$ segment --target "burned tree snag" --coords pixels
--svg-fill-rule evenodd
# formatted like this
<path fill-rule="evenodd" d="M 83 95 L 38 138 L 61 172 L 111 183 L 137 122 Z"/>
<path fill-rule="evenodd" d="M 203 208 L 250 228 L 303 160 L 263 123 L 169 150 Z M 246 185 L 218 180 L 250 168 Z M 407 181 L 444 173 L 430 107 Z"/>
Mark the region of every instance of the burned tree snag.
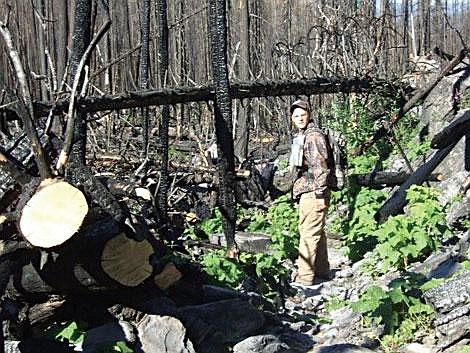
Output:
<path fill-rule="evenodd" d="M 168 200 L 169 176 L 168 164 L 169 160 L 168 152 L 169 144 L 170 105 L 164 104 L 161 111 L 162 116 L 161 123 L 159 130 L 160 144 L 161 149 L 159 154 L 161 159 L 160 186 L 157 195 L 157 209 L 160 226 L 165 236 L 168 236 L 168 210 L 167 206 Z M 157 0 L 159 28 L 160 35 L 159 38 L 159 54 L 158 58 L 160 82 L 161 87 L 164 89 L 167 85 L 169 62 L 169 34 L 167 14 L 167 0 Z"/>
<path fill-rule="evenodd" d="M 141 12 L 141 22 L 140 26 L 141 40 L 140 54 L 139 71 L 139 87 L 144 90 L 148 89 L 149 73 L 149 47 L 150 25 L 150 0 L 144 0 Z M 146 163 L 148 158 L 149 132 L 149 112 L 148 107 L 143 107 L 141 110 L 142 125 L 143 129 L 144 163 Z"/>
<path fill-rule="evenodd" d="M 226 2 L 223 0 L 209 0 L 210 37 L 211 41 L 212 67 L 215 90 L 215 125 L 217 145 L 220 157 L 217 162 L 217 167 L 220 185 L 219 190 L 220 209 L 223 217 L 223 225 L 227 243 L 228 252 L 238 253 L 237 245 L 235 241 L 236 205 L 235 196 L 234 148 L 232 136 L 232 108 L 228 76 L 227 59 L 227 43 Z"/>

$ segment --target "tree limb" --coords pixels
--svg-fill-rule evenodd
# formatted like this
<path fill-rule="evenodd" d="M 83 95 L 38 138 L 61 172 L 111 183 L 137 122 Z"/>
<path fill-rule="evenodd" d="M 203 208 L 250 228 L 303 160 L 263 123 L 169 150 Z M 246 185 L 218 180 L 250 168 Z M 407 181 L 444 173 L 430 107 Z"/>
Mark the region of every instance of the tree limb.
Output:
<path fill-rule="evenodd" d="M 71 95 L 68 106 L 68 111 L 67 115 L 68 117 L 63 147 L 61 151 L 55 168 L 59 171 L 63 170 L 68 160 L 73 140 L 75 119 L 74 110 L 74 105 L 76 93 L 82 71 L 88 59 L 91 52 L 110 27 L 112 21 L 108 18 L 99 30 L 97 34 L 89 44 L 80 61 L 76 71 L 73 83 Z"/>
<path fill-rule="evenodd" d="M 26 133 L 30 141 L 32 148 L 38 167 L 41 179 L 48 179 L 51 175 L 50 169 L 45 157 L 44 152 L 38 136 L 34 122 L 35 112 L 29 88 L 27 82 L 26 74 L 17 51 L 16 52 L 10 32 L 4 23 L 0 21 L 0 33 L 3 37 L 8 50 L 8 54 L 11 60 L 16 72 L 20 88 L 23 101 L 26 108 L 24 114 L 20 114 L 22 119 Z"/>

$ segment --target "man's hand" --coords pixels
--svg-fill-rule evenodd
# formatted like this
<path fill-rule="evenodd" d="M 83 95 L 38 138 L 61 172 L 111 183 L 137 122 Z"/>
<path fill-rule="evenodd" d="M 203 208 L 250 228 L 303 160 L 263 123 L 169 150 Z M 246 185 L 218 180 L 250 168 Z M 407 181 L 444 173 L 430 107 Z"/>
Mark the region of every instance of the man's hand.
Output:
<path fill-rule="evenodd" d="M 327 204 L 325 199 L 323 198 L 318 198 L 317 201 L 318 210 L 321 211 L 326 210 L 327 208 Z"/>

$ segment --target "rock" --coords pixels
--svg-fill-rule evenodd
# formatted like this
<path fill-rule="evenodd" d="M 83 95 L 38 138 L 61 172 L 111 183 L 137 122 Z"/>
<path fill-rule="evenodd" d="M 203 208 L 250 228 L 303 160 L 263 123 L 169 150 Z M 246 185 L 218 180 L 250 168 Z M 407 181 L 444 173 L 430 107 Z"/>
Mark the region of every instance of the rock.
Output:
<path fill-rule="evenodd" d="M 238 231 L 235 235 L 235 240 L 240 250 L 253 253 L 268 253 L 268 254 L 272 252 L 269 247 L 271 243 L 270 237 L 264 234 L 259 233 L 255 233 L 243 232 Z M 209 239 L 210 243 L 222 246 L 226 246 L 226 242 L 224 234 L 219 233 L 219 234 L 210 235 Z"/>
<path fill-rule="evenodd" d="M 137 327 L 138 335 L 140 341 L 140 345 L 137 349 L 137 353 L 196 353 L 192 343 L 186 336 L 186 330 L 179 320 L 175 318 L 167 316 L 148 315 L 141 321 Z"/>
<path fill-rule="evenodd" d="M 56 353 L 72 353 L 74 352 L 73 348 L 66 343 L 57 341 L 53 341 L 45 338 L 30 338 L 25 340 L 19 341 L 9 341 L 7 340 L 3 342 L 4 348 L 5 353 L 37 353 L 41 352 Z"/>
<path fill-rule="evenodd" d="M 402 352 L 405 353 L 433 353 L 436 351 L 431 348 L 422 344 L 416 343 L 411 343 L 402 348 Z"/>
<path fill-rule="evenodd" d="M 344 344 L 337 344 L 329 346 L 325 346 L 317 347 L 307 353 L 374 353 L 374 351 L 370 349 L 355 345 L 346 343 Z"/>
<path fill-rule="evenodd" d="M 88 331 L 82 344 L 83 353 L 92 353 L 104 345 L 120 341 L 126 342 L 128 346 L 134 346 L 136 342 L 136 337 L 133 326 L 127 322 L 123 321 L 119 321 L 103 325 Z"/>
<path fill-rule="evenodd" d="M 441 191 L 439 202 L 444 205 L 448 203 L 458 195 L 463 195 L 464 191 L 464 187 L 465 181 L 468 175 L 468 171 L 460 171 L 450 176 L 446 179 L 440 182 L 439 187 Z"/>
<path fill-rule="evenodd" d="M 270 334 L 254 336 L 248 338 L 236 344 L 233 348 L 233 353 L 277 353 L 290 352 L 290 347 L 286 343 L 282 342 L 279 338 L 275 336 Z"/>
<path fill-rule="evenodd" d="M 250 302 L 239 299 L 232 299 L 194 306 L 184 307 L 179 310 L 178 315 L 186 320 L 193 318 L 201 320 L 211 327 L 213 331 L 218 333 L 224 343 L 235 342 L 241 338 L 254 333 L 254 332 L 264 325 L 265 320 L 261 312 L 256 309 Z"/>

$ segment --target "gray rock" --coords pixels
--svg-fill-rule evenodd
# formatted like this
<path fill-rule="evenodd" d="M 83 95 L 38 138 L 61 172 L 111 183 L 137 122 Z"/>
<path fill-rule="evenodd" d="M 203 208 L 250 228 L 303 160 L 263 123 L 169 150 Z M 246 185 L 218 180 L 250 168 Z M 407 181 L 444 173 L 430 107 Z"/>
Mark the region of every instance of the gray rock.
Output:
<path fill-rule="evenodd" d="M 402 352 L 405 353 L 433 353 L 436 351 L 430 347 L 424 345 L 419 343 L 411 343 L 402 348 Z"/>
<path fill-rule="evenodd" d="M 233 353 L 281 353 L 290 351 L 290 347 L 286 343 L 282 342 L 279 338 L 271 334 L 267 334 L 263 335 L 253 336 L 248 338 L 236 344 L 233 348 Z"/>
<path fill-rule="evenodd" d="M 327 346 L 317 347 L 313 349 L 310 353 L 374 353 L 374 351 L 370 349 L 363 347 L 351 344 L 350 344 L 344 343 L 346 344 L 338 344 Z"/>
<path fill-rule="evenodd" d="M 256 309 L 250 302 L 239 299 L 230 299 L 196 306 L 184 307 L 180 309 L 178 315 L 186 321 L 195 318 L 204 322 L 220 335 L 220 339 L 225 343 L 234 342 L 242 338 L 250 335 L 263 326 L 265 319 L 261 312 Z"/>
<path fill-rule="evenodd" d="M 148 315 L 141 321 L 137 327 L 140 345 L 137 349 L 137 353 L 196 353 L 192 343 L 186 336 L 186 330 L 178 319 L 168 316 Z"/>

